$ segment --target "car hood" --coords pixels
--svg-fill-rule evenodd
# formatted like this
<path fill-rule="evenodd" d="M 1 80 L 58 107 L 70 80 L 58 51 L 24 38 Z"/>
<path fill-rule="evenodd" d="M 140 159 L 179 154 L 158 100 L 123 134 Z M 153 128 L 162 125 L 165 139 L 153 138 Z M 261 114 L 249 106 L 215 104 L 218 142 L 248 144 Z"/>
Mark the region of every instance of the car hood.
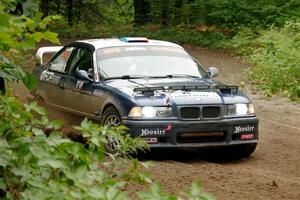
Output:
<path fill-rule="evenodd" d="M 159 90 L 155 91 L 153 95 L 148 96 L 134 91 L 135 88 L 156 87 L 163 87 L 167 88 L 171 86 L 210 86 L 225 85 L 221 83 L 210 79 L 184 78 L 166 78 L 162 79 L 136 79 L 114 80 L 109 80 L 105 82 L 105 84 L 115 90 L 116 89 L 125 94 L 129 98 L 133 99 L 139 105 L 148 106 L 160 106 L 170 104 L 184 105 L 207 104 L 219 104 L 248 103 L 249 101 L 248 97 L 239 91 L 236 93 L 225 94 L 218 92 L 212 91 L 198 90 L 194 91 L 176 90 L 164 90 L 166 91 Z"/>

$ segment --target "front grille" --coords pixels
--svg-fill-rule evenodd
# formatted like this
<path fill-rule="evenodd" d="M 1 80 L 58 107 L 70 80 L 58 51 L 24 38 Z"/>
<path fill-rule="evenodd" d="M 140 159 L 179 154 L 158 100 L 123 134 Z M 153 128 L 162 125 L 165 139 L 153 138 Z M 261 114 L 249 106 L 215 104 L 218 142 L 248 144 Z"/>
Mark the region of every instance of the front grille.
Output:
<path fill-rule="evenodd" d="M 220 115 L 221 111 L 220 107 L 210 106 L 208 107 L 203 107 L 202 110 L 202 117 L 205 118 L 218 118 Z"/>
<path fill-rule="evenodd" d="M 180 109 L 181 116 L 182 118 L 191 119 L 195 119 L 200 118 L 200 108 L 198 107 L 184 107 Z"/>
<path fill-rule="evenodd" d="M 218 131 L 214 132 L 194 132 L 182 133 L 178 133 L 176 139 L 177 143 L 196 143 L 215 142 L 220 142 L 225 141 L 225 133 L 222 131 Z"/>

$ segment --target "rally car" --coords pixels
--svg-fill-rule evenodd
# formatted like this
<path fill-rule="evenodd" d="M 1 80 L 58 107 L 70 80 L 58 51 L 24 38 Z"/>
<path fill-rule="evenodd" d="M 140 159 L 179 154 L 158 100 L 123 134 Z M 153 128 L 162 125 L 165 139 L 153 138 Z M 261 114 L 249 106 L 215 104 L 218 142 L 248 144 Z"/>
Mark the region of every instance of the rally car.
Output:
<path fill-rule="evenodd" d="M 218 68 L 210 67 L 206 72 L 202 66 L 179 45 L 169 42 L 144 38 L 125 37 L 121 38 L 80 40 L 63 46 L 41 47 L 36 54 L 37 65 L 34 72 L 38 80 L 38 85 L 36 92 L 46 103 L 59 109 L 96 120 L 103 125 L 112 126 L 124 125 L 128 127 L 131 135 L 135 137 L 140 137 L 147 141 L 151 148 L 191 148 L 214 147 L 230 148 L 232 153 L 242 157 L 246 157 L 253 153 L 258 141 L 258 119 L 255 114 L 253 105 L 248 97 L 235 86 L 223 84 L 211 79 L 219 73 Z M 48 62 L 43 63 L 43 57 L 47 53 L 56 53 Z"/>

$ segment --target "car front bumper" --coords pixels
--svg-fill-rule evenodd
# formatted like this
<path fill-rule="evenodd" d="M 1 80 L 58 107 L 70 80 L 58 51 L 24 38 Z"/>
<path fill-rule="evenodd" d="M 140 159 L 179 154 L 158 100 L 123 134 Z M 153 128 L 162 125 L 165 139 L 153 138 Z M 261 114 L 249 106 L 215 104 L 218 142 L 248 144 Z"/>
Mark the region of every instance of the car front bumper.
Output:
<path fill-rule="evenodd" d="M 249 117 L 245 118 L 234 118 L 218 120 L 192 121 L 166 120 L 141 120 L 123 119 L 123 124 L 129 128 L 132 136 L 144 138 L 149 144 L 151 148 L 195 148 L 216 147 L 247 144 L 253 144 L 258 142 L 258 123 L 259 121 L 257 117 Z"/>

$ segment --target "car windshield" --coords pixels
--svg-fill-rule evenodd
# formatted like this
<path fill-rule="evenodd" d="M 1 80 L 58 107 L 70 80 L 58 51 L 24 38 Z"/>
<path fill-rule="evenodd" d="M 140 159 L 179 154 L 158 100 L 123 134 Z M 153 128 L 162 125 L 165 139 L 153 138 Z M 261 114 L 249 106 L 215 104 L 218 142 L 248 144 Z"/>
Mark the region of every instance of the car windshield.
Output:
<path fill-rule="evenodd" d="M 97 51 L 97 62 L 101 77 L 105 79 L 123 77 L 165 77 L 163 76 L 171 77 L 179 77 L 183 76 L 192 77 L 207 78 L 207 74 L 199 64 L 185 51 L 181 48 L 177 47 L 155 46 L 127 46 L 125 47 L 114 47 L 99 49 Z"/>

